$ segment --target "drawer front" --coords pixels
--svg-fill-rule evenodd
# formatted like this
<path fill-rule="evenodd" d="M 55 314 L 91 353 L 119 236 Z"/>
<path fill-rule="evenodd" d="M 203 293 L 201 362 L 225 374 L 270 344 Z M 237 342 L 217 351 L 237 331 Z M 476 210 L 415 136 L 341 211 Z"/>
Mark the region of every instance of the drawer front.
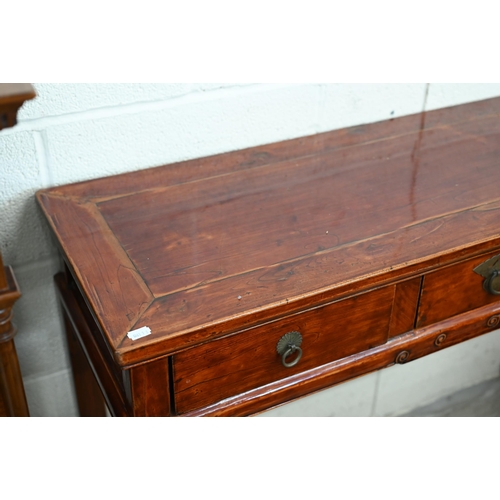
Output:
<path fill-rule="evenodd" d="M 321 365 L 385 343 L 388 337 L 395 285 L 313 309 L 194 348 L 174 356 L 174 385 L 176 409 L 179 414 L 215 403 L 227 398 Z M 281 337 L 292 331 L 299 331 L 302 337 L 302 357 L 295 367 L 283 367 L 281 356 L 277 352 L 276 347 Z M 296 356 L 292 355 L 284 361 L 292 361 Z"/>
<path fill-rule="evenodd" d="M 489 304 L 498 301 L 500 297 L 487 292 L 483 286 L 485 278 L 473 271 L 478 266 L 499 253 L 497 252 L 465 261 L 425 275 L 422 290 L 418 314 L 417 327 L 424 327 L 451 317 Z M 500 278 L 494 284 L 495 288 L 500 289 Z"/>

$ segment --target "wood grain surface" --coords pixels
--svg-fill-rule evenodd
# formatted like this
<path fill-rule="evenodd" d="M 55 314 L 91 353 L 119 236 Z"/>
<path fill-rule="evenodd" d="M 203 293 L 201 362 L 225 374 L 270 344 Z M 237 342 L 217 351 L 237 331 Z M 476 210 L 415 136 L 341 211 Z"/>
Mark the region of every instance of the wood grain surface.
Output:
<path fill-rule="evenodd" d="M 126 416 L 132 414 L 131 404 L 127 397 L 127 390 L 122 380 L 126 377 L 123 371 L 121 377 L 117 377 L 116 368 L 106 355 L 106 351 L 100 343 L 96 324 L 89 315 L 90 311 L 82 308 L 77 298 L 78 290 L 69 284 L 63 273 L 58 273 L 55 277 L 56 288 L 63 308 L 63 315 L 66 325 L 66 332 L 72 360 L 72 367 L 79 408 L 81 416 L 95 416 L 100 417 L 105 415 L 104 405 L 105 403 L 113 416 Z"/>
<path fill-rule="evenodd" d="M 174 383 L 177 413 L 182 413 L 249 390 L 353 354 L 383 344 L 387 341 L 395 287 L 389 286 L 370 293 L 360 295 L 302 313 L 232 336 L 191 349 L 174 356 Z M 289 368 L 283 366 L 281 356 L 277 353 L 276 346 L 281 337 L 292 330 L 302 334 L 302 346 L 303 354 L 296 366 Z"/>
<path fill-rule="evenodd" d="M 4 288 L 0 290 L 0 416 L 5 416 L 18 417 L 29 416 L 29 410 L 23 383 L 22 375 L 14 342 L 14 337 L 17 331 L 13 321 L 13 307 L 15 303 L 21 296 L 21 292 L 12 269 L 9 265 L 5 267 L 0 267 L 0 274 L 3 278 L 0 282 L 7 284 Z M 0 255 L 0 265 L 2 259 Z"/>
<path fill-rule="evenodd" d="M 170 416 L 171 412 L 170 405 L 170 385 L 168 363 L 167 358 L 163 358 L 156 361 L 143 365 L 137 366 L 130 370 L 131 390 L 131 398 L 133 402 L 133 415 L 142 417 L 151 416 L 161 417 Z"/>
<path fill-rule="evenodd" d="M 483 256 L 440 269 L 425 276 L 422 291 L 417 326 L 423 327 L 450 317 L 500 300 L 500 296 L 488 293 L 483 287 L 484 278 L 473 271 L 475 267 L 499 253 L 495 252 Z"/>
<path fill-rule="evenodd" d="M 247 392 L 233 396 L 217 403 L 182 415 L 187 417 L 204 416 L 248 416 L 301 397 L 377 370 L 393 366 L 400 360 L 407 363 L 494 330 L 499 327 L 500 315 L 500 304 L 497 302 L 448 319 L 430 326 L 412 331 L 390 340 L 385 344 L 297 374 L 283 380 L 279 380 Z"/>
<path fill-rule="evenodd" d="M 187 162 L 46 190 L 38 193 L 38 200 L 113 356 L 122 367 L 130 367 L 269 321 L 384 285 L 410 279 L 452 263 L 500 249 L 500 179 L 498 175 L 500 151 L 500 98 L 376 123 Z M 127 337 L 127 331 L 144 326 L 151 328 L 152 334 L 134 342 Z M 407 316 L 404 325 L 393 324 L 395 336 L 412 323 Z M 414 301 L 416 289 L 399 290 L 404 301 L 407 291 Z"/>

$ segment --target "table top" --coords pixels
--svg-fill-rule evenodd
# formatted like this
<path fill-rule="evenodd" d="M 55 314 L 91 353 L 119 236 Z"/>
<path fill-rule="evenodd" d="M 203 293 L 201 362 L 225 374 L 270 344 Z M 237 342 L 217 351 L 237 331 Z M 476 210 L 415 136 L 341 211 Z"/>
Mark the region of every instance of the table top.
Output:
<path fill-rule="evenodd" d="M 68 263 L 119 364 L 129 366 L 288 314 L 406 277 L 500 245 L 500 102 L 498 98 L 209 157 L 40 191 L 37 196 Z M 137 340 L 129 339 L 128 332 L 147 326 L 152 334 Z"/>

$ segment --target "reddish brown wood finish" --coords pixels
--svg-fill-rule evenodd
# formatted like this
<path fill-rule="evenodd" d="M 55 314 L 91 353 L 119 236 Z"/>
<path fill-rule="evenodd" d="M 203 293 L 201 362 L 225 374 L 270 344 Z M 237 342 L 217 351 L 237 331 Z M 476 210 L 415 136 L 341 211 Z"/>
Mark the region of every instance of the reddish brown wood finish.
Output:
<path fill-rule="evenodd" d="M 79 412 L 80 416 L 85 417 L 95 416 L 96 417 L 102 417 L 106 416 L 104 399 L 101 391 L 90 365 L 80 344 L 77 339 L 76 333 L 70 320 L 64 311 L 63 316 L 72 366 L 73 377 Z"/>
<path fill-rule="evenodd" d="M 8 414 L 7 401 L 5 401 L 5 396 L 2 394 L 4 393 L 0 391 L 0 417 L 7 416 Z"/>
<path fill-rule="evenodd" d="M 382 344 L 387 340 L 395 287 L 391 286 L 288 317 L 272 323 L 186 351 L 174 357 L 174 388 L 177 412 L 183 413 L 272 382 Z M 277 343 L 283 335 L 292 331 L 301 332 L 303 356 L 295 367 L 285 368 L 276 350 Z"/>
<path fill-rule="evenodd" d="M 472 271 L 474 268 L 499 252 L 492 253 L 432 272 L 425 276 L 423 286 L 417 326 L 422 327 L 432 324 L 447 318 L 500 300 L 500 296 L 493 295 L 484 290 L 483 286 L 484 278 Z"/>
<path fill-rule="evenodd" d="M 6 284 L 0 292 L 0 416 L 29 416 L 29 411 L 24 389 L 21 372 L 13 339 L 17 330 L 12 322 L 12 309 L 16 301 L 20 298 L 21 294 L 13 272 L 11 267 L 0 267 L 1 282 Z M 0 264 L 2 264 L 2 260 L 0 255 Z"/>
<path fill-rule="evenodd" d="M 17 114 L 18 110 L 25 101 L 32 99 L 36 96 L 34 89 L 30 83 L 0 83 L 0 130 L 7 127 L 13 127 L 17 122 Z"/>
<path fill-rule="evenodd" d="M 240 391 L 257 391 L 263 402 L 249 405 L 256 411 L 280 402 L 281 387 L 288 399 L 302 394 L 299 381 L 311 374 L 335 384 L 336 356 L 354 363 L 348 372 L 353 377 L 380 366 L 377 362 L 366 364 L 360 350 L 376 357 L 396 346 L 413 345 L 414 328 L 443 320 L 451 332 L 461 328 L 449 316 L 471 312 L 497 299 L 483 296 L 482 279 L 471 271 L 470 264 L 500 251 L 500 98 L 457 107 L 323 134 L 177 164 L 41 191 L 37 198 L 58 241 L 75 284 L 72 298 L 85 322 L 92 325 L 80 339 L 103 391 L 123 401 L 118 414 L 148 415 L 190 412 L 204 405 L 226 405 L 237 414 L 246 404 Z M 292 375 L 280 375 L 270 366 L 279 330 L 291 327 L 292 318 L 311 324 L 324 336 Z M 334 323 L 343 324 L 343 334 L 327 328 L 326 305 L 367 292 L 370 311 L 383 311 L 370 332 L 358 327 L 359 311 L 335 311 Z M 152 334 L 132 342 L 126 332 L 147 325 Z M 280 388 L 264 397 L 260 387 L 270 384 Z M 379 352 L 370 348 L 391 338 Z M 311 308 L 321 312 L 312 321 Z M 66 307 L 70 318 L 74 304 Z M 391 289 L 391 300 L 382 294 Z M 252 333 L 259 341 L 252 347 Z M 169 361 L 175 376 L 169 376 Z"/>
<path fill-rule="evenodd" d="M 0 254 L 0 291 L 4 291 L 8 290 L 8 288 L 7 273 L 5 272 L 3 260 L 1 253 Z"/>
<path fill-rule="evenodd" d="M 154 362 L 132 368 L 130 372 L 132 399 L 134 403 L 134 416 L 170 416 L 170 387 L 168 361 L 166 357 Z"/>
<path fill-rule="evenodd" d="M 64 311 L 63 312 L 71 358 L 79 408 L 81 416 L 94 416 L 101 417 L 105 415 L 104 406 L 105 402 L 112 416 L 125 416 L 131 413 L 130 406 L 126 399 L 126 392 L 124 386 L 120 384 L 116 377 L 115 368 L 110 362 L 98 343 L 97 327 L 87 312 L 82 310 L 77 296 L 79 291 L 71 286 L 63 274 L 59 273 L 55 278 L 56 285 Z"/>
<path fill-rule="evenodd" d="M 414 117 L 340 131 L 251 150 L 200 161 L 205 171 L 192 161 L 183 166 L 169 166 L 122 176 L 39 192 L 39 200 L 113 352 L 119 364 L 127 366 L 170 353 L 283 314 L 297 311 L 370 287 L 380 281 L 419 273 L 457 258 L 464 249 L 470 254 L 498 246 L 497 213 L 500 201 L 494 180 L 498 169 L 500 100 L 490 100 L 487 107 L 484 103 L 468 105 L 460 112 L 428 112 L 425 129 L 420 134 Z M 146 325 L 153 330 L 152 336 L 132 343 L 126 336 L 128 330 Z M 125 185 L 121 192 L 114 184 Z"/>
<path fill-rule="evenodd" d="M 105 416 L 105 402 L 112 416 L 170 416 L 170 389 L 168 363 L 166 358 L 134 368 L 126 372 L 113 365 L 112 359 L 108 357 L 104 346 L 100 345 L 96 326 L 81 300 L 78 290 L 70 279 L 62 273 L 56 275 L 56 283 L 64 309 L 63 313 L 73 370 L 73 374 L 79 409 L 81 416 Z"/>
<path fill-rule="evenodd" d="M 421 276 L 397 284 L 395 296 L 394 305 L 392 312 L 389 337 L 395 337 L 411 330 L 415 327 L 418 303 L 420 295 L 422 280 Z"/>
<path fill-rule="evenodd" d="M 21 373 L 13 338 L 17 331 L 11 322 L 13 305 L 21 295 L 18 286 L 11 268 L 5 268 L 0 253 L 0 416 L 29 416 L 29 412 Z M 37 95 L 30 83 L 0 83 L 0 129 L 14 126 L 17 122 L 17 111 L 25 101 L 33 98 Z"/>
<path fill-rule="evenodd" d="M 409 353 L 400 357 L 406 363 L 492 331 L 500 326 L 500 305 L 495 303 L 446 320 L 437 324 L 410 332 L 393 339 L 383 345 L 301 373 L 282 381 L 275 382 L 246 393 L 237 395 L 222 402 L 184 415 L 185 416 L 247 416 L 314 392 L 346 381 L 374 371 L 393 366 L 402 353 Z"/>

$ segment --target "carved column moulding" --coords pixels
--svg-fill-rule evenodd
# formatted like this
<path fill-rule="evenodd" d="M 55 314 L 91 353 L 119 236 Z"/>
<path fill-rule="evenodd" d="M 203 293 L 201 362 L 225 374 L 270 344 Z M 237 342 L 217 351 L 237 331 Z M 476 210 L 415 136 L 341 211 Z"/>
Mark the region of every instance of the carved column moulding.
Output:
<path fill-rule="evenodd" d="M 29 416 L 28 408 L 19 364 L 13 338 L 17 330 L 12 322 L 12 308 L 21 295 L 19 288 L 12 269 L 4 266 L 1 254 L 0 255 L 0 416 Z M 0 83 L 0 131 L 5 128 L 14 126 L 17 122 L 17 112 L 24 102 L 35 97 L 36 93 L 32 85 L 28 83 Z"/>

